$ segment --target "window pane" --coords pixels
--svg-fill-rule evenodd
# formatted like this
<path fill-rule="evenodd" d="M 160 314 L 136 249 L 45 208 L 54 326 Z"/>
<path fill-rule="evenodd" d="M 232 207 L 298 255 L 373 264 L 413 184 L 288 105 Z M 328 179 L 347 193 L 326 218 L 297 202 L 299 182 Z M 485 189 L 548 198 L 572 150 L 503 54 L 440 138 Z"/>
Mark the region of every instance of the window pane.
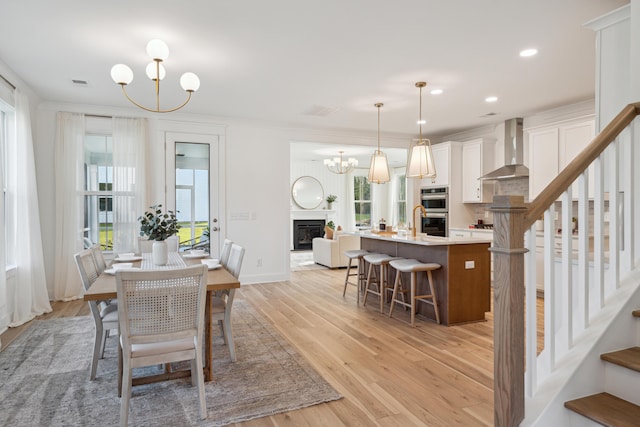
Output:
<path fill-rule="evenodd" d="M 112 199 L 111 195 L 86 195 L 84 201 L 84 230 L 85 248 L 93 244 L 99 243 L 103 250 L 111 250 L 113 239 L 113 218 Z"/>

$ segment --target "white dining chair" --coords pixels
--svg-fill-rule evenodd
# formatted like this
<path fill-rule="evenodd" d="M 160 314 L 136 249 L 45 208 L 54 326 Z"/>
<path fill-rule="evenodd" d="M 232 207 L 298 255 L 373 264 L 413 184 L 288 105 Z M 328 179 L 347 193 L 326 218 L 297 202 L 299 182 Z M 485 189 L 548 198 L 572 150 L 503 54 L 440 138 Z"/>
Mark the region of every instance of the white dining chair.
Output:
<path fill-rule="evenodd" d="M 207 267 L 202 264 L 181 269 L 167 270 L 133 270 L 117 271 L 116 275 L 123 367 L 120 425 L 127 426 L 132 384 L 132 369 L 141 367 L 190 360 L 192 385 L 196 386 L 198 391 L 200 416 L 203 420 L 207 415 L 204 387 L 203 362 L 204 315 L 206 298 L 206 283 Z"/>
<path fill-rule="evenodd" d="M 145 236 L 138 236 L 138 253 L 151 253 L 154 240 L 150 240 Z M 165 240 L 167 243 L 169 252 L 178 252 L 179 248 L 179 244 L 178 235 L 173 235 L 175 236 L 171 236 Z"/>
<path fill-rule="evenodd" d="M 90 375 L 90 379 L 94 380 L 96 375 L 98 359 L 104 358 L 104 349 L 107 337 L 109 336 L 109 330 L 118 330 L 118 316 L 117 305 L 96 301 L 88 301 L 90 309 L 95 325 L 95 334 L 94 345 Z M 91 249 L 86 249 L 74 255 L 74 258 L 85 290 L 87 290 L 95 281 L 99 275 L 93 254 Z"/>
<path fill-rule="evenodd" d="M 103 253 L 99 244 L 95 244 L 90 247 L 94 259 L 98 274 L 102 274 L 107 267 L 106 261 Z"/>
<path fill-rule="evenodd" d="M 232 362 L 236 361 L 235 345 L 233 339 L 233 335 L 231 317 L 233 302 L 235 294 L 235 289 L 226 289 L 216 293 L 212 298 L 211 306 L 212 320 L 217 321 L 220 326 L 224 342 L 229 347 L 230 358 Z M 228 263 L 226 267 L 229 272 L 237 279 L 239 276 L 244 255 L 245 249 L 237 244 L 232 244 L 229 251 Z"/>
<path fill-rule="evenodd" d="M 220 263 L 225 267 L 226 267 L 228 262 L 231 249 L 233 243 L 234 242 L 228 239 L 225 239 L 223 245 L 220 255 Z"/>

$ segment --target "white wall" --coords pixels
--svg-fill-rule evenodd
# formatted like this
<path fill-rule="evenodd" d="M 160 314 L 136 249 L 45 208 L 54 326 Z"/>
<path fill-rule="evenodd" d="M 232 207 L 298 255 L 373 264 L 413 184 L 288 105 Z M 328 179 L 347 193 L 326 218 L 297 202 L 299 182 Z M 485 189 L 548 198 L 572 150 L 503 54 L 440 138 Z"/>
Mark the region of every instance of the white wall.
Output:
<path fill-rule="evenodd" d="M 292 141 L 303 141 L 375 146 L 375 135 L 285 127 L 241 120 L 191 115 L 177 112 L 170 115 L 158 116 L 135 109 L 68 104 L 44 103 L 38 107 L 35 148 L 44 252 L 48 289 L 52 290 L 54 274 L 55 205 L 54 150 L 56 127 L 56 112 L 61 111 L 81 112 L 86 114 L 148 117 L 150 121 L 152 156 L 151 179 L 153 183 L 151 200 L 164 200 L 164 131 L 198 133 L 221 132 L 223 174 L 222 179 L 224 190 L 221 194 L 223 207 L 221 237 L 228 237 L 246 248 L 240 280 L 245 284 L 287 280 L 289 275 L 290 210 L 291 204 L 290 145 Z M 404 148 L 410 140 L 411 135 L 389 138 L 388 146 Z M 346 194 L 332 184 L 327 186 L 326 191 L 339 195 L 338 202 L 346 200 Z M 343 203 L 336 203 L 336 208 L 345 208 Z"/>

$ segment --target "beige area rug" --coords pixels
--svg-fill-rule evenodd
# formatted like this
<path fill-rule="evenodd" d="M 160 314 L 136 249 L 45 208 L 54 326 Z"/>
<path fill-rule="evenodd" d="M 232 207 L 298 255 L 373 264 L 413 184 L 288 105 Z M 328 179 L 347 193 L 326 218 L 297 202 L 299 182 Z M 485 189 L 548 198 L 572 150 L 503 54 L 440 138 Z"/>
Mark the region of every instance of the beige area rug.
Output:
<path fill-rule="evenodd" d="M 214 381 L 205 385 L 208 417 L 205 421 L 199 419 L 197 391 L 188 378 L 134 387 L 132 395 L 129 424 L 139 426 L 222 426 L 336 400 L 342 398 L 263 317 L 254 311 L 248 303 L 239 299 L 234 302 L 233 325 L 236 344 L 237 362 L 230 362 L 227 348 L 219 337 L 214 344 Z M 117 396 L 117 358 L 115 338 L 109 338 L 105 358 L 98 363 L 98 373 L 95 381 L 88 380 L 93 344 L 94 324 L 89 316 L 38 321 L 0 354 L 0 424 L 13 427 L 28 426 L 87 426 L 92 425 L 111 426 L 119 423 L 120 400 Z M 145 368 L 147 373 L 156 368 Z"/>

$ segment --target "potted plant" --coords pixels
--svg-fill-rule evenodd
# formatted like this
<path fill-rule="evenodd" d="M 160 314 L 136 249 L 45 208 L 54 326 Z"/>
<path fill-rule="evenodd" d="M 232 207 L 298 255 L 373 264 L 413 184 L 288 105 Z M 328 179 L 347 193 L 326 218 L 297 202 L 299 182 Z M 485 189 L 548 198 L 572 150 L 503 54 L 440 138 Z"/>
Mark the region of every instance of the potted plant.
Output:
<path fill-rule="evenodd" d="M 327 205 L 327 209 L 330 210 L 332 209 L 332 203 L 336 201 L 337 197 L 336 195 L 331 194 L 329 195 L 328 195 L 326 199 Z"/>
<path fill-rule="evenodd" d="M 153 240 L 152 255 L 152 262 L 157 265 L 166 265 L 168 261 L 168 248 L 165 240 L 170 237 L 176 234 L 181 227 L 178 223 L 175 213 L 172 211 L 163 212 L 161 203 L 150 207 L 143 215 L 138 218 L 141 224 L 140 231 L 140 236 L 147 236 L 148 240 Z"/>

